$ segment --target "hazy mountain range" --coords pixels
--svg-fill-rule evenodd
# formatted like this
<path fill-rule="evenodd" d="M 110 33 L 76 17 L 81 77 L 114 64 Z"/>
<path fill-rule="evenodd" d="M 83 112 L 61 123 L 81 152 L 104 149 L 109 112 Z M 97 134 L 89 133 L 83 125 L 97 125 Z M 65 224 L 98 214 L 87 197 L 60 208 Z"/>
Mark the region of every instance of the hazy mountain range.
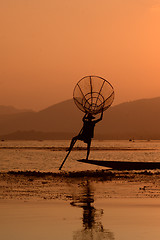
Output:
<path fill-rule="evenodd" d="M 18 110 L 14 108 L 10 109 L 0 105 L 0 133 L 1 139 L 70 139 L 71 137 L 79 132 L 82 126 L 82 120 L 83 114 L 75 105 L 72 99 L 54 105 L 38 112 L 30 111 Z M 135 100 L 137 101 L 127 102 L 109 108 L 104 114 L 103 120 L 99 123 L 97 125 L 95 129 L 95 138 L 104 139 L 128 139 L 132 138 L 137 139 L 160 139 L 160 97 L 156 97 L 158 98 Z"/>
<path fill-rule="evenodd" d="M 9 114 L 13 114 L 23 112 L 32 112 L 32 110 L 24 109 L 18 109 L 12 106 L 6 106 L 0 105 L 0 115 Z"/>

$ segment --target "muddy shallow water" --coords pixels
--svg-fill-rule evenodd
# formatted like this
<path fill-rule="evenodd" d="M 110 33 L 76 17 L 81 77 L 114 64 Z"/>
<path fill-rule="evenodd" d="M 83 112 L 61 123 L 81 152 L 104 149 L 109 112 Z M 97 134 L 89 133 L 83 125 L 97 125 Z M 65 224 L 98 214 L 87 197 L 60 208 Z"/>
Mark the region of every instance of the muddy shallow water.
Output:
<path fill-rule="evenodd" d="M 48 200 L 57 199 L 64 200 L 71 199 L 74 193 L 81 194 L 85 185 L 89 183 L 89 184 L 93 191 L 96 198 L 118 198 L 116 197 L 131 198 L 135 197 L 142 198 L 146 197 L 159 198 L 160 196 L 160 171 L 123 171 L 103 170 L 99 170 L 91 171 L 66 172 L 54 173 L 49 172 L 21 171 L 17 172 L 11 171 L 7 173 L 0 173 L 0 199 L 11 199 L 34 200 L 40 200 L 44 199 Z"/>

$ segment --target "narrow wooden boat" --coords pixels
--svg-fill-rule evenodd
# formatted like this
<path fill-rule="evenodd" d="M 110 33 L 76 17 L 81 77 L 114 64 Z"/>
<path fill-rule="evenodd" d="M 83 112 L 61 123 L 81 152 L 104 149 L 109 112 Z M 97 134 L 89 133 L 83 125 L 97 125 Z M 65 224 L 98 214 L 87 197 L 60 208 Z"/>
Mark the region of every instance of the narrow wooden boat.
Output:
<path fill-rule="evenodd" d="M 120 161 L 108 161 L 94 160 L 90 160 L 80 159 L 82 160 L 77 160 L 77 161 L 85 163 L 92 164 L 104 167 L 111 168 L 117 170 L 149 170 L 149 169 L 151 170 L 160 169 L 160 162 L 138 162 Z"/>

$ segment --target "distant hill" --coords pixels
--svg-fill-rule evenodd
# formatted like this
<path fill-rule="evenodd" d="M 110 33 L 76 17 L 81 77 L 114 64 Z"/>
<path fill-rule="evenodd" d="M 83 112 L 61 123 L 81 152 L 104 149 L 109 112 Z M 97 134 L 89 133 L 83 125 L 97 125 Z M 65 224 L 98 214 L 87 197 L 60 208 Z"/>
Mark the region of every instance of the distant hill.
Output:
<path fill-rule="evenodd" d="M 83 113 L 79 111 L 72 100 L 68 100 L 49 107 L 41 111 L 37 112 L 31 112 L 19 113 L 7 115 L 1 115 L 0 120 L 0 132 L 1 138 L 6 136 L 3 135 L 8 135 L 7 139 L 12 138 L 19 139 L 20 138 L 25 139 L 28 131 L 28 135 L 32 132 L 32 137 L 29 138 L 42 138 L 39 134 L 43 132 L 43 138 L 49 139 L 57 139 L 69 139 L 75 134 L 79 132 L 82 126 L 82 121 Z M 160 139 L 160 129 L 159 125 L 160 121 L 160 97 L 156 98 L 148 99 L 143 99 L 130 102 L 126 102 L 112 107 L 107 110 L 104 114 L 103 121 L 97 124 L 95 131 L 95 138 L 108 139 L 127 139 L 131 138 L 140 139 Z M 18 132 L 16 131 L 21 131 L 21 137 L 18 137 Z"/>
<path fill-rule="evenodd" d="M 18 109 L 12 106 L 8 106 L 0 105 L 0 115 L 11 114 L 13 114 L 23 112 L 32 112 L 32 110 L 24 109 Z"/>
<path fill-rule="evenodd" d="M 97 131 L 102 134 L 104 131 L 105 128 L 105 133 L 108 137 L 112 138 L 112 136 L 117 139 L 126 139 L 130 138 L 141 139 L 160 139 L 160 110 L 159 112 L 160 106 L 160 97 L 156 98 L 148 99 L 143 99 L 130 102 L 123 103 L 113 107 L 109 109 L 106 113 L 106 117 L 104 121 L 108 126 L 108 127 L 103 128 L 103 125 L 99 126 L 97 126 Z"/>
<path fill-rule="evenodd" d="M 31 130 L 29 131 L 17 131 L 10 134 L 7 134 L 0 137 L 1 140 L 59 140 L 63 139 L 64 140 L 71 139 L 73 135 L 73 133 L 69 133 L 51 132 L 43 132 Z"/>
<path fill-rule="evenodd" d="M 40 132 L 53 132 L 60 133 L 71 132 L 69 133 L 77 132 L 81 126 L 81 119 L 83 115 L 77 108 L 74 103 L 72 99 L 54 105 L 47 108 L 38 112 L 27 112 L 29 113 L 24 112 L 10 115 L 4 115 L 0 117 L 0 135 L 9 134 L 18 131 L 30 131 L 32 130 Z"/>

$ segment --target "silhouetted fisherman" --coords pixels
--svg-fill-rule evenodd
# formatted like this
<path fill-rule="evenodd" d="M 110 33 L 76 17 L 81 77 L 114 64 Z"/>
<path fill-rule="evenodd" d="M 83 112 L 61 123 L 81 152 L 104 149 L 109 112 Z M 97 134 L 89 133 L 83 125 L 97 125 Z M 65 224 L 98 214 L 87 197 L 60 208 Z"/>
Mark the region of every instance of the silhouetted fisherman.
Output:
<path fill-rule="evenodd" d="M 92 120 L 96 118 L 90 113 L 88 115 L 87 113 L 85 114 L 82 120 L 83 120 L 83 126 L 81 130 L 77 136 L 73 137 L 69 148 L 67 151 L 71 151 L 74 145 L 77 140 L 80 140 L 86 143 L 87 143 L 87 155 L 86 159 L 87 161 L 89 156 L 90 150 L 91 140 L 94 136 L 94 130 L 95 124 L 102 120 L 103 116 L 103 110 L 99 119 L 94 120 Z"/>

